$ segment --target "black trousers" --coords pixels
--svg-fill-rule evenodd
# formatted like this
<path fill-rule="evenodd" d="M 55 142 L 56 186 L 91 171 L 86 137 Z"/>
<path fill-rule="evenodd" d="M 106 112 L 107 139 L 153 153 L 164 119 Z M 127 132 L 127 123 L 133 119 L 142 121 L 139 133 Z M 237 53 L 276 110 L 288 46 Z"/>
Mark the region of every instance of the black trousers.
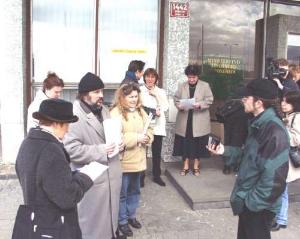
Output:
<path fill-rule="evenodd" d="M 163 136 L 158 135 L 154 135 L 154 140 L 151 147 L 152 149 L 152 169 L 153 177 L 160 177 L 161 173 L 160 162 L 161 164 L 161 160 L 162 142 Z"/>
<path fill-rule="evenodd" d="M 238 232 L 237 239 L 271 239 L 270 227 L 273 219 L 275 217 L 275 213 L 271 212 L 272 211 L 265 210 L 257 212 L 253 212 L 246 208 L 244 212 L 243 213 L 239 215 L 238 230 Z"/>

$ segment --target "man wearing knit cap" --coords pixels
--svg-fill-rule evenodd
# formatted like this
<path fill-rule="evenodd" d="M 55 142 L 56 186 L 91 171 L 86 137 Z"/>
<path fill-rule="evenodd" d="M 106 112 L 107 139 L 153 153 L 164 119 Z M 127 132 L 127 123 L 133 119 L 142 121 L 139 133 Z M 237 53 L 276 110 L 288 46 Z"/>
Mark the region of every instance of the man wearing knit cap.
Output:
<path fill-rule="evenodd" d="M 277 87 L 271 80 L 262 80 L 258 79 L 252 81 L 244 88 L 242 101 L 246 113 L 252 113 L 254 117 L 250 122 L 248 129 L 248 135 L 243 149 L 225 147 L 221 144 L 215 148 L 215 145 L 208 145 L 207 148 L 213 153 L 228 156 L 234 155 L 241 158 L 241 163 L 235 185 L 230 198 L 231 205 L 234 215 L 239 215 L 238 232 L 237 239 L 252 239 L 256 238 L 263 239 L 271 239 L 270 228 L 274 216 L 280 211 L 281 202 L 280 197 L 285 188 L 288 169 L 289 145 L 289 140 L 285 127 L 276 112 L 274 106 L 277 101 L 278 93 Z"/>
<path fill-rule="evenodd" d="M 122 171 L 118 155 L 110 158 L 106 157 L 113 152 L 116 146 L 120 151 L 124 151 L 124 144 L 117 145 L 113 144 L 106 144 L 103 126 L 103 120 L 110 117 L 108 109 L 103 104 L 103 94 L 104 84 L 100 78 L 94 74 L 89 72 L 82 77 L 78 87 L 78 96 L 73 108 L 74 112 L 79 118 L 78 122 L 74 123 L 69 129 L 69 131 L 66 135 L 64 141 L 65 146 L 70 156 L 72 168 L 76 170 L 93 161 L 96 161 L 110 167 L 101 176 L 97 178 L 92 187 L 85 195 L 82 200 L 78 205 L 79 221 L 83 239 L 93 239 L 97 238 L 110 239 L 116 237 L 118 221 L 119 199 L 122 176 Z"/>

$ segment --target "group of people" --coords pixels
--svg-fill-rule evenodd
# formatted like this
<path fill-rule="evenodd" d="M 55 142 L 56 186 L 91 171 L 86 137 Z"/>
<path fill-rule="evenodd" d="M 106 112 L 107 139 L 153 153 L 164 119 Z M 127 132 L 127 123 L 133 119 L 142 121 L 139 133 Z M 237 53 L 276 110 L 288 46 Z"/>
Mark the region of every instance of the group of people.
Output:
<path fill-rule="evenodd" d="M 153 181 L 161 186 L 165 186 L 165 182 L 161 178 L 161 171 L 160 164 L 161 158 L 162 140 L 166 133 L 166 123 L 165 112 L 168 108 L 168 101 L 165 91 L 157 86 L 159 78 L 156 69 L 149 68 L 144 72 L 144 61 L 133 60 L 129 65 L 123 81 L 115 93 L 115 99 L 110 109 L 103 104 L 103 95 L 104 83 L 99 77 L 90 72 L 84 75 L 78 85 L 78 93 L 77 98 L 73 104 L 59 98 L 64 86 L 63 81 L 54 73 L 49 73 L 43 84 L 43 89 L 38 91 L 28 110 L 27 128 L 28 134 L 20 147 L 16 162 L 16 170 L 23 192 L 24 204 L 42 208 L 44 224 L 50 223 L 51 219 L 48 212 L 54 210 L 56 214 L 64 217 L 64 226 L 61 233 L 65 238 L 82 238 L 86 239 L 103 238 L 123 238 L 134 235 L 131 227 L 139 229 L 143 226 L 136 217 L 136 211 L 139 205 L 140 195 L 140 187 L 144 182 L 142 178 L 146 169 L 146 148 L 152 145 L 153 175 Z M 120 143 L 106 143 L 104 124 L 105 119 L 115 119 L 121 124 Z M 55 229 L 46 231 L 41 227 L 37 226 L 38 230 L 33 231 L 38 237 L 42 235 L 50 238 L 54 237 Z M 95 173 L 96 162 L 107 167 L 102 174 Z M 23 233 L 18 231 L 17 220 L 12 238 L 22 238 Z M 144 76 L 145 85 L 139 86 L 139 80 Z M 149 118 L 148 109 L 152 110 L 153 116 Z"/>
<path fill-rule="evenodd" d="M 299 147 L 300 143 L 300 127 L 299 123 L 300 117 L 300 92 L 297 83 L 300 77 L 299 66 L 289 70 L 288 61 L 280 58 L 277 62 L 280 71 L 285 73 L 280 76 L 280 79 L 276 77 L 269 79 L 259 79 L 251 81 L 240 93 L 245 113 L 250 114 L 247 135 L 243 145 L 236 147 L 221 144 L 217 145 L 210 144 L 207 147 L 212 153 L 240 159 L 239 169 L 237 173 L 237 179 L 230 200 L 232 208 L 234 214 L 239 216 L 238 231 L 238 239 L 243 239 L 260 238 L 267 239 L 271 238 L 270 231 L 277 231 L 287 227 L 288 217 L 288 183 L 300 178 L 300 168 L 296 168 L 292 162 L 289 153 L 291 147 Z"/>
<path fill-rule="evenodd" d="M 55 73 L 49 73 L 44 83 L 43 90 L 38 92 L 36 97 L 28 109 L 28 133 L 19 150 L 16 163 L 16 170 L 23 192 L 24 204 L 38 206 L 45 215 L 43 219 L 49 224 L 52 218 L 48 219 L 47 215 L 57 214 L 64 218 L 61 234 L 66 238 L 90 239 L 99 238 L 124 238 L 133 236 L 132 227 L 139 229 L 143 226 L 136 215 L 141 193 L 140 187 L 144 185 L 144 178 L 146 167 L 147 147 L 151 145 L 152 153 L 153 181 L 162 187 L 166 185 L 162 179 L 160 166 L 163 136 L 166 136 L 166 120 L 165 113 L 168 109 L 168 100 L 165 91 L 158 86 L 159 76 L 155 69 L 149 68 L 144 71 L 145 62 L 139 61 L 131 61 L 124 79 L 116 91 L 113 105 L 109 108 L 103 105 L 103 96 L 104 82 L 93 73 L 86 73 L 79 82 L 77 99 L 72 103 L 59 99 L 64 83 Z M 252 114 L 243 146 L 236 147 L 208 144 L 210 129 L 210 117 L 209 108 L 213 102 L 213 95 L 208 83 L 200 80 L 200 65 L 190 64 L 184 70 L 187 80 L 179 84 L 174 97 L 174 104 L 178 110 L 176 119 L 173 155 L 182 157 L 183 163 L 180 175 L 185 177 L 190 171 L 190 161 L 193 161 L 191 172 L 196 176 L 200 176 L 200 158 L 208 157 L 212 153 L 240 159 L 238 175 L 230 200 L 234 214 L 239 216 L 238 239 L 270 238 L 270 230 L 278 230 L 286 227 L 288 203 L 287 182 L 300 178 L 299 169 L 295 168 L 289 160 L 289 148 L 300 144 L 300 96 L 299 89 L 291 87 L 292 83 L 287 84 L 282 80 L 253 80 L 240 92 L 245 113 Z M 121 140 L 117 143 L 107 143 L 103 121 L 109 119 L 118 119 L 121 125 Z M 51 237 L 54 231 L 40 227 L 34 229 L 34 233 Z M 107 166 L 101 175 L 95 172 L 96 163 Z M 281 94 L 282 114 L 276 110 L 276 103 Z M 144 83 L 141 87 L 138 81 L 144 78 Z M 23 237 L 15 237 L 19 233 L 14 230 L 15 239 Z"/>

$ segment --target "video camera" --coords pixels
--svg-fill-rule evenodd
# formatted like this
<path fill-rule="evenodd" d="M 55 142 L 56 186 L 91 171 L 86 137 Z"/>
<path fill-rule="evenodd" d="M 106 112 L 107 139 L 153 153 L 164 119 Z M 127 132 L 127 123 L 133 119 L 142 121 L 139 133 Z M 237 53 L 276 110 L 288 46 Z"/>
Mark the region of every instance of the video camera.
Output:
<path fill-rule="evenodd" d="M 266 70 L 266 74 L 268 79 L 273 80 L 274 78 L 278 78 L 281 82 L 283 79 L 283 77 L 285 77 L 288 70 L 283 68 L 280 68 L 276 61 L 275 60 L 271 60 Z"/>

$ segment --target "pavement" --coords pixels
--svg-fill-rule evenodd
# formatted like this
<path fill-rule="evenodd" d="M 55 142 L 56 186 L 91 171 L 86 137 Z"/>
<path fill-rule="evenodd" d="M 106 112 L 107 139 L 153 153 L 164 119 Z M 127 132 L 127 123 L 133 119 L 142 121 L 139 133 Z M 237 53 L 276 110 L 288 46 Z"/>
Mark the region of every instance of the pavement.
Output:
<path fill-rule="evenodd" d="M 212 206 L 204 207 L 198 210 L 193 210 L 188 202 L 184 198 L 176 185 L 172 182 L 171 178 L 164 175 L 162 177 L 166 183 L 166 187 L 161 187 L 151 181 L 151 172 L 148 171 L 145 181 L 145 187 L 141 189 L 141 197 L 140 206 L 137 212 L 137 217 L 141 222 L 143 226 L 140 230 L 134 229 L 134 235 L 133 239 L 199 239 L 236 239 L 238 218 L 232 215 L 231 209 L 225 205 L 217 208 Z M 18 205 L 22 203 L 22 193 L 12 165 L 4 170 L 2 165 L 0 165 L 0 191 L 0 239 L 10 239 L 15 216 Z M 216 191 L 220 190 L 223 184 L 228 184 L 228 190 L 230 185 L 227 180 L 234 182 L 234 175 L 222 175 L 222 172 L 217 168 L 213 169 L 203 162 L 201 172 L 202 177 L 196 177 L 191 174 L 179 179 L 184 181 L 189 188 L 203 192 L 201 195 L 205 196 L 209 200 L 214 197 L 213 186 L 208 184 L 207 177 L 223 179 L 224 183 L 216 187 Z M 300 229 L 300 202 L 292 202 L 289 208 L 289 221 L 288 228 L 272 233 L 272 239 L 299 239 Z M 176 176 L 180 167 L 180 163 L 163 163 L 164 172 L 170 172 Z"/>

